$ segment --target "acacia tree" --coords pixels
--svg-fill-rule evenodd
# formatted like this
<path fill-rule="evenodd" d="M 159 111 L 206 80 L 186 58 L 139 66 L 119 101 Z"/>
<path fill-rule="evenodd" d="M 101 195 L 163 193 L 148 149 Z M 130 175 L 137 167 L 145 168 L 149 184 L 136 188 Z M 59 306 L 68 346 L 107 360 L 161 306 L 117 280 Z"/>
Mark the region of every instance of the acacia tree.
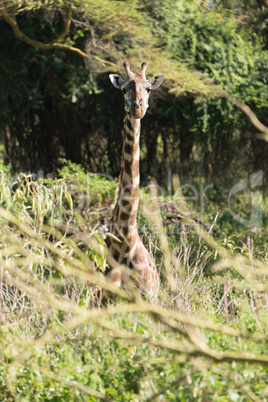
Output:
<path fill-rule="evenodd" d="M 203 77 L 206 83 L 215 89 L 214 94 L 202 95 L 186 91 L 187 101 L 178 101 L 173 105 L 181 112 L 181 116 L 177 121 L 176 128 L 171 134 L 171 143 L 176 144 L 180 137 L 180 149 L 181 153 L 180 162 L 188 161 L 188 169 L 192 164 L 193 156 L 192 149 L 196 154 L 197 148 L 205 163 L 205 174 L 214 173 L 214 177 L 225 166 L 226 179 L 230 181 L 230 173 L 233 172 L 236 161 L 240 162 L 239 169 L 248 166 L 249 157 L 256 162 L 251 169 L 262 169 L 268 171 L 265 155 L 266 144 L 259 140 L 260 133 L 267 131 L 266 127 L 258 121 L 253 111 L 265 122 L 267 114 L 267 60 L 268 54 L 264 49 L 264 43 L 254 33 L 245 29 L 224 10 L 217 5 L 209 6 L 209 1 L 201 7 L 197 2 L 171 1 L 160 2 L 154 0 L 143 1 L 144 9 L 152 14 L 152 23 L 159 33 L 163 46 L 171 52 L 176 59 L 187 60 L 190 66 L 195 69 L 197 75 Z M 173 169 L 176 169 L 177 155 L 174 152 Z M 250 121 L 245 118 L 241 111 L 248 115 Z M 169 121 L 175 122 L 170 112 Z M 252 144 L 250 151 L 247 145 L 250 140 Z M 224 174 L 219 177 L 222 181 Z M 169 91 L 175 93 L 176 89 Z"/>
<path fill-rule="evenodd" d="M 218 174 L 219 160 L 232 166 L 235 155 L 241 147 L 242 134 L 246 132 L 255 137 L 256 132 L 266 133 L 267 129 L 257 118 L 253 111 L 265 121 L 267 102 L 266 78 L 267 74 L 267 53 L 263 51 L 263 45 L 257 37 L 240 29 L 239 23 L 226 16 L 216 3 L 216 10 L 206 2 L 177 0 L 177 2 L 152 0 L 130 1 L 122 6 L 121 2 L 104 0 L 99 1 L 97 10 L 94 1 L 88 0 L 42 2 L 28 0 L 21 5 L 11 0 L 1 0 L 2 53 L 0 73 L 6 83 L 1 89 L 1 126 L 6 128 L 8 153 L 15 169 L 42 169 L 48 171 L 54 170 L 60 155 L 77 162 L 81 162 L 92 171 L 108 171 L 116 176 L 120 167 L 120 148 L 122 143 L 120 94 L 111 93 L 106 73 L 121 70 L 121 61 L 129 57 L 135 65 L 149 56 L 151 74 L 160 69 L 167 74 L 166 87 L 152 99 L 152 106 L 158 110 L 153 120 L 145 119 L 142 142 L 145 157 L 141 164 L 145 173 L 162 177 L 163 162 L 167 160 L 171 170 L 184 169 L 192 174 L 201 170 L 199 166 L 204 166 L 206 173 Z M 199 159 L 193 164 L 193 150 L 198 150 Z M 262 148 L 264 143 L 253 141 L 253 147 Z M 246 113 L 251 122 L 244 116 L 241 110 Z M 247 154 L 243 159 L 247 164 Z"/>

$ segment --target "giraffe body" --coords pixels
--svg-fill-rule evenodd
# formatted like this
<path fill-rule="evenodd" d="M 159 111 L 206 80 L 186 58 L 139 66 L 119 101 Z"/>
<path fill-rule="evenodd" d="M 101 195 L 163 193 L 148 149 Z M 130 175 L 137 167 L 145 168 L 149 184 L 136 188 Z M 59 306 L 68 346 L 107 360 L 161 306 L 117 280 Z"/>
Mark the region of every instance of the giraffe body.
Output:
<path fill-rule="evenodd" d="M 119 184 L 116 203 L 110 225 L 110 232 L 114 234 L 120 241 L 107 237 L 106 241 L 108 249 L 114 260 L 120 264 L 113 266 L 108 274 L 115 285 L 121 286 L 122 280 L 127 283 L 128 279 L 121 271 L 120 266 L 121 264 L 125 265 L 133 271 L 138 273 L 139 279 L 139 287 L 142 292 L 146 293 L 151 301 L 155 299 L 158 293 L 160 284 L 159 276 L 153 259 L 144 246 L 138 233 L 136 220 L 139 200 L 139 185 L 140 181 L 139 168 L 140 149 L 139 145 L 140 137 L 140 120 L 145 114 L 147 110 L 150 91 L 158 87 L 162 82 L 165 76 L 161 75 L 155 76 L 147 81 L 145 77 L 145 70 L 148 64 L 143 62 L 141 71 L 137 74 L 131 73 L 128 63 L 124 63 L 127 74 L 127 79 L 123 80 L 119 75 L 111 74 L 110 78 L 114 86 L 122 90 L 125 100 L 125 104 L 126 116 L 124 122 L 124 128 L 125 136 L 123 148 L 122 163 L 122 168 L 119 180 Z"/>

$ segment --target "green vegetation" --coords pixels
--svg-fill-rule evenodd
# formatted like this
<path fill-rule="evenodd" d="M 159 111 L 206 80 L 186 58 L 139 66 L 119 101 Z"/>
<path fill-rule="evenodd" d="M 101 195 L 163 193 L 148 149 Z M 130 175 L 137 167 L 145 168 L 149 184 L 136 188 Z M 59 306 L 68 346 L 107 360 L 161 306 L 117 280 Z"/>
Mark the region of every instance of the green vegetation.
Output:
<path fill-rule="evenodd" d="M 43 171 L 47 174 L 57 172 L 59 156 L 80 164 L 89 171 L 107 173 L 118 178 L 122 143 L 123 104 L 121 95 L 110 84 L 107 73 L 123 71 L 122 62 L 127 58 L 136 69 L 144 59 L 149 60 L 148 77 L 154 73 L 166 73 L 164 87 L 151 96 L 151 108 L 143 122 L 142 140 L 142 179 L 152 175 L 163 186 L 167 180 L 166 169 L 180 174 L 182 182 L 194 178 L 209 180 L 221 187 L 235 183 L 249 168 L 253 171 L 262 169 L 267 175 L 268 169 L 266 154 L 268 145 L 258 139 L 259 131 L 242 111 L 226 97 L 227 93 L 248 105 L 262 123 L 267 125 L 267 105 L 268 101 L 267 82 L 267 31 L 264 26 L 268 11 L 257 0 L 249 3 L 241 1 L 233 2 L 233 7 L 207 1 L 187 0 L 168 1 L 146 0 L 98 0 L 56 1 L 48 2 L 27 0 L 19 4 L 10 0 L 1 0 L 2 8 L 9 17 L 0 20 L 1 36 L 0 80 L 6 84 L 1 86 L 0 105 L 0 127 L 6 142 L 6 162 L 11 163 L 14 171 Z M 20 33 L 11 31 L 9 22 L 15 17 Z M 43 49 L 45 45 L 55 48 Z"/>
<path fill-rule="evenodd" d="M 0 0 L 0 153 L 0 401 L 7 401 L 180 401 L 267 401 L 268 325 L 267 175 L 268 171 L 267 146 L 268 66 L 267 4 L 265 0 L 230 0 L 214 1 L 182 0 L 52 0 Z M 123 106 L 120 91 L 114 91 L 108 79 L 109 72 L 124 74 L 121 63 L 128 59 L 135 69 L 145 60 L 149 61 L 148 74 L 166 73 L 164 85 L 151 98 L 151 107 L 142 122 L 140 209 L 138 215 L 139 234 L 154 257 L 161 277 L 161 288 L 158 303 L 152 306 L 134 287 L 114 288 L 103 274 L 106 267 L 106 226 L 111 216 L 121 161 Z M 159 184 L 157 201 L 153 201 L 156 188 L 147 186 L 152 177 Z M 239 183 L 238 192 L 230 196 L 232 188 Z"/>
<path fill-rule="evenodd" d="M 162 284 L 158 305 L 151 305 L 138 297 L 135 288 L 128 292 L 122 289 L 114 289 L 101 274 L 105 264 L 105 247 L 102 226 L 109 218 L 115 183 L 91 174 L 86 175 L 80 166 L 62 160 L 66 164 L 59 173 L 60 179 L 56 181 L 25 176 L 15 181 L 11 188 L 7 173 L 3 172 L 0 191 L 3 207 L 0 211 L 1 229 L 0 233 L 1 249 L 1 372 L 0 393 L 2 401 L 69 400 L 190 400 L 233 401 L 266 400 L 267 392 L 267 248 L 264 241 L 255 248 L 254 236 L 250 235 L 249 244 L 242 235 L 222 237 L 222 233 L 214 235 L 217 242 L 193 220 L 184 207 L 180 208 L 175 196 L 170 199 L 164 198 L 160 201 L 161 215 L 149 215 L 147 191 L 142 191 L 142 212 L 139 216 L 140 233 L 154 254 L 161 274 Z M 89 195 L 87 202 L 81 204 L 82 194 Z M 215 226 L 210 215 L 206 223 Z M 166 248 L 163 237 L 167 238 L 170 246 Z M 185 217 L 174 222 L 176 214 Z M 166 229 L 161 228 L 159 219 L 163 220 Z"/>

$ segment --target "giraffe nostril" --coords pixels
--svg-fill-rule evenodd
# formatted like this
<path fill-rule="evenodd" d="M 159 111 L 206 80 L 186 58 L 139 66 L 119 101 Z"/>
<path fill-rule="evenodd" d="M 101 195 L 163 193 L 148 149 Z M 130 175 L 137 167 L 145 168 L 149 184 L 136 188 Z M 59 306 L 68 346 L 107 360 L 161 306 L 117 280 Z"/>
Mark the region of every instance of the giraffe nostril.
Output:
<path fill-rule="evenodd" d="M 139 109 L 140 106 L 138 101 L 136 100 L 132 102 L 132 105 L 134 109 Z"/>

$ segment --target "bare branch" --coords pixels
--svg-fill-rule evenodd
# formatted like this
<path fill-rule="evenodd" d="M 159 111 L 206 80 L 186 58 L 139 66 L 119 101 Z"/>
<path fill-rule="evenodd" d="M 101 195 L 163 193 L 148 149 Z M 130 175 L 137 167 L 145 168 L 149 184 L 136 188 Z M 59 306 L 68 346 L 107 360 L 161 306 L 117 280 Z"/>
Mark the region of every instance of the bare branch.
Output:
<path fill-rule="evenodd" d="M 110 336 L 117 338 L 125 339 L 135 344 L 140 344 L 146 342 L 150 346 L 162 348 L 178 354 L 184 354 L 190 356 L 203 356 L 218 362 L 245 362 L 252 364 L 260 363 L 264 365 L 268 365 L 268 355 L 259 355 L 251 353 L 241 352 L 242 353 L 230 352 L 223 352 L 214 350 L 209 347 L 196 336 L 194 332 L 188 331 L 189 337 L 195 347 L 190 346 L 183 342 L 175 341 L 159 340 L 151 337 L 145 338 L 122 329 L 120 329 L 100 319 L 98 322 L 99 325 L 109 330 Z"/>
<path fill-rule="evenodd" d="M 74 388 L 79 390 L 85 393 L 105 401 L 109 401 L 112 400 L 108 398 L 102 393 L 89 388 L 86 386 L 80 383 L 75 383 L 70 381 L 64 377 L 56 374 L 51 371 L 49 371 L 38 366 L 38 370 L 46 376 L 56 381 L 64 384 L 69 388 Z"/>

